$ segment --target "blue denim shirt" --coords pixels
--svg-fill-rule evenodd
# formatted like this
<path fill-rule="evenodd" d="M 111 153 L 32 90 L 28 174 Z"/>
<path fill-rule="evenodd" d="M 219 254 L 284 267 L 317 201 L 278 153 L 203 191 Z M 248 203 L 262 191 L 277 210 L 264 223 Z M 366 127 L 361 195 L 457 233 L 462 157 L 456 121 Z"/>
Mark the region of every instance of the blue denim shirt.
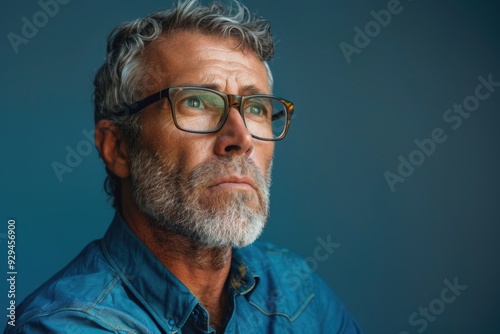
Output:
<path fill-rule="evenodd" d="M 103 239 L 92 242 L 69 264 L 32 294 L 17 309 L 16 327 L 8 325 L 5 333 L 216 333 L 209 323 L 209 315 L 197 299 L 149 250 L 136 236 L 117 213 Z M 241 249 L 234 249 L 228 281 L 229 294 L 233 303 L 229 311 L 225 333 L 361 333 L 358 326 L 324 282 L 310 270 L 303 260 L 287 251 L 263 242 L 257 242 L 252 245 Z"/>

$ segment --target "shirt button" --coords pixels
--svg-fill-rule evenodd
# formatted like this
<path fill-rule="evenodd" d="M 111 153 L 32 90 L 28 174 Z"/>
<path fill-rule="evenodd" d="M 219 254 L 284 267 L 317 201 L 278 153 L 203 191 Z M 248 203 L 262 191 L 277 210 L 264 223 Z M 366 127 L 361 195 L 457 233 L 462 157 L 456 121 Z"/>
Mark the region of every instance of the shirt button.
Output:
<path fill-rule="evenodd" d="M 174 319 L 170 319 L 168 323 L 169 323 L 170 326 L 174 326 L 175 324 L 175 323 Z"/>
<path fill-rule="evenodd" d="M 192 315 L 194 316 L 197 316 L 199 312 L 196 308 L 192 311 Z"/>

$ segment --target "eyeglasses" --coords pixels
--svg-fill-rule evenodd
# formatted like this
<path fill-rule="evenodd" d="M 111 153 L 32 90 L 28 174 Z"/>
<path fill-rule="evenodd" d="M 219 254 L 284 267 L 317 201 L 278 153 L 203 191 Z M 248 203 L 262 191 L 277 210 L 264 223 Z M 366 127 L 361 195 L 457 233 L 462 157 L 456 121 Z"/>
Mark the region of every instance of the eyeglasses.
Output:
<path fill-rule="evenodd" d="M 117 116 L 131 115 L 139 112 L 148 106 L 166 97 L 169 101 L 174 122 L 177 128 L 183 131 L 202 134 L 213 133 L 221 129 L 227 120 L 229 112 L 232 107 L 237 108 L 247 128 L 253 137 L 260 140 L 273 141 L 281 140 L 286 136 L 294 109 L 293 103 L 278 97 L 263 94 L 242 96 L 222 93 L 212 89 L 200 87 L 171 87 L 151 95 L 137 102 L 127 106 L 119 112 Z"/>

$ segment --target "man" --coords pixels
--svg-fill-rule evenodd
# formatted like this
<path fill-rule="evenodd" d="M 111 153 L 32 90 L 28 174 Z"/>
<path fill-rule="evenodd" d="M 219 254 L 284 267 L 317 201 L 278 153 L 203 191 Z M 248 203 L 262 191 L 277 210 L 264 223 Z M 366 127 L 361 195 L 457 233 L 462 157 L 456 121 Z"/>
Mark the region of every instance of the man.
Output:
<path fill-rule="evenodd" d="M 8 327 L 7 333 L 304 333 L 360 333 L 357 325 L 325 284 L 309 270 L 302 260 L 284 250 L 263 242 L 255 242 L 267 221 L 270 177 L 274 143 L 286 135 L 293 111 L 292 102 L 271 95 L 273 79 L 266 61 L 273 55 L 274 46 L 268 22 L 250 14 L 242 4 L 233 1 L 231 9 L 215 4 L 203 6 L 195 0 L 188 0 L 171 9 L 117 27 L 109 38 L 106 61 L 95 77 L 95 142 L 108 174 L 107 188 L 114 199 L 116 215 L 104 238 L 89 245 L 65 268 L 24 301 L 15 327 Z"/>

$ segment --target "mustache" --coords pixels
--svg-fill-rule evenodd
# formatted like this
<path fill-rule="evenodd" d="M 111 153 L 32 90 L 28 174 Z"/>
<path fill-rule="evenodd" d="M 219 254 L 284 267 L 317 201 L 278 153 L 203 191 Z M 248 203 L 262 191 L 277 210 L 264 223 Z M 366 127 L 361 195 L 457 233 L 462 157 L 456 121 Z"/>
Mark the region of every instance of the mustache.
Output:
<path fill-rule="evenodd" d="M 189 176 L 188 183 L 190 189 L 197 186 L 206 186 L 211 185 L 214 181 L 227 176 L 246 177 L 250 178 L 254 183 L 255 187 L 263 191 L 268 187 L 269 180 L 262 173 L 254 161 L 245 156 L 231 156 L 217 157 L 200 164 L 193 169 Z"/>

